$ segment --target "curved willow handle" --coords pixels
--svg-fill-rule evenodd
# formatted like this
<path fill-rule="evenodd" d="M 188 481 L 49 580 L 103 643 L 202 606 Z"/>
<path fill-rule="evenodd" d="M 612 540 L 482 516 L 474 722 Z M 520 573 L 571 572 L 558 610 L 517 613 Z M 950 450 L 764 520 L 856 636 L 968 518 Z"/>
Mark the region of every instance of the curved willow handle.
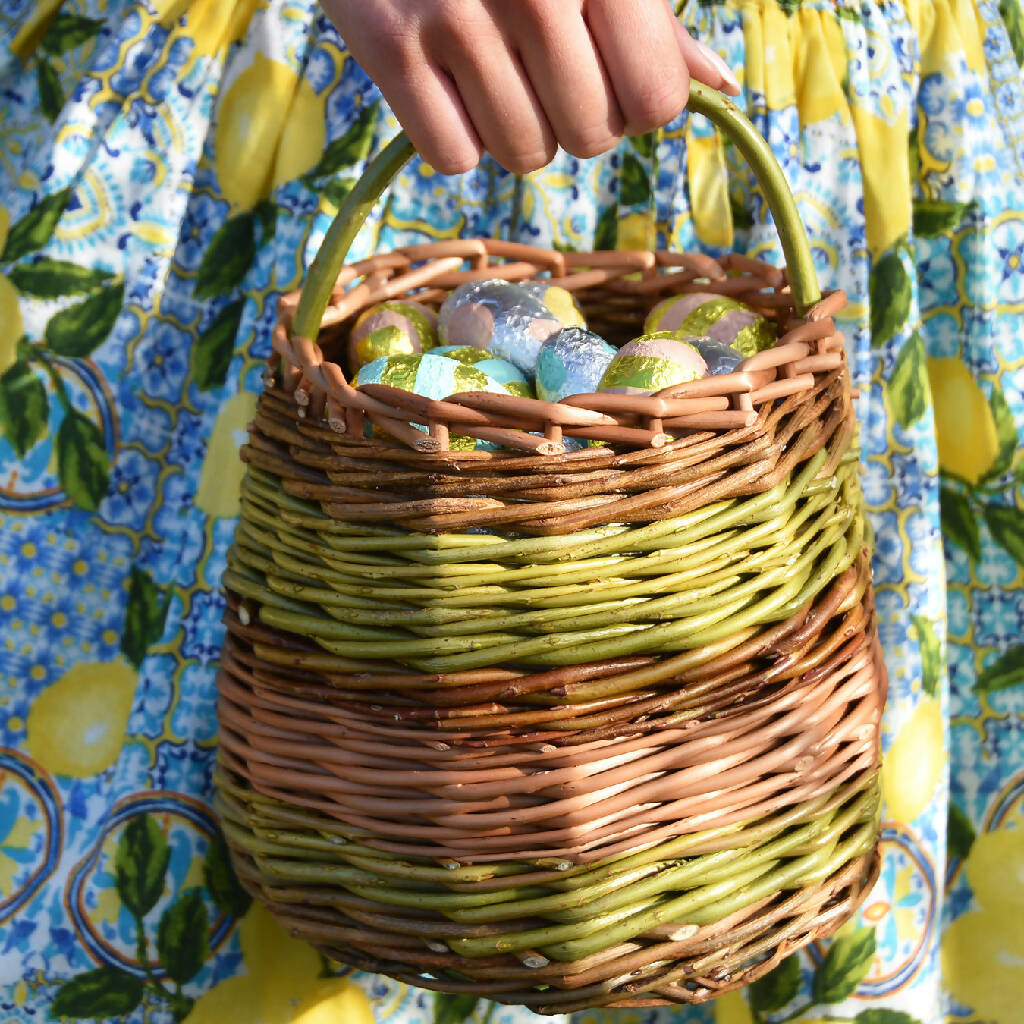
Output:
<path fill-rule="evenodd" d="M 797 312 L 803 314 L 821 298 L 807 236 L 785 177 L 767 143 L 737 106 L 718 92 L 693 81 L 690 88 L 689 110 L 706 115 L 731 139 L 749 163 L 763 189 L 777 226 L 788 268 L 791 287 Z M 404 131 L 388 144 L 382 152 L 369 163 L 360 179 L 341 205 L 310 268 L 293 320 L 292 331 L 295 336 L 315 339 L 332 290 L 353 241 L 382 192 L 415 152 Z"/>

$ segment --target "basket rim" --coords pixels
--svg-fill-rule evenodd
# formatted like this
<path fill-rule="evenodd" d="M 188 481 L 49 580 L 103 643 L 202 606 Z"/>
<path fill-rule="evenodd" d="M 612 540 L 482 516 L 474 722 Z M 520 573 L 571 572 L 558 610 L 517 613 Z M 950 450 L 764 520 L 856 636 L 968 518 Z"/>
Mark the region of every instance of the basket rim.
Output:
<path fill-rule="evenodd" d="M 633 250 L 570 253 L 495 239 L 462 239 L 403 247 L 342 267 L 322 321 L 322 330 L 338 329 L 367 306 L 386 300 L 436 301 L 465 281 L 499 278 L 512 281 L 538 278 L 578 294 L 596 290 L 617 300 L 649 301 L 673 294 L 705 292 L 737 298 L 773 317 L 784 332 L 774 345 L 744 360 L 734 372 L 672 386 L 649 396 L 593 393 L 574 395 L 555 403 L 533 398 L 472 392 L 434 400 L 381 384 L 352 385 L 340 364 L 326 357 L 318 341 L 292 333 L 292 323 L 302 295 L 301 288 L 281 296 L 264 383 L 268 390 L 279 389 L 293 398 L 300 418 L 323 414 L 334 433 L 362 436 L 366 419 L 404 445 L 420 452 L 447 453 L 451 431 L 543 456 L 564 454 L 564 435 L 636 447 L 663 447 L 680 431 L 737 429 L 753 425 L 760 405 L 814 388 L 816 379 L 845 365 L 844 340 L 832 319 L 848 302 L 843 290 L 829 291 L 802 317 L 796 314 L 785 271 L 765 262 L 734 253 L 718 259 L 701 254 Z M 427 427 L 426 435 L 411 424 Z"/>

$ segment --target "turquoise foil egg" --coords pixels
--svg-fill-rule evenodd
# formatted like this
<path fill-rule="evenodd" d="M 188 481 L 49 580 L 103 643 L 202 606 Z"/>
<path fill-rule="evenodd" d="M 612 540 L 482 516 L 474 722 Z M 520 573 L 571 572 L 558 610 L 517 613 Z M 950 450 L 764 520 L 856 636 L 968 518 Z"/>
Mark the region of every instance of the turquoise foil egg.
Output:
<path fill-rule="evenodd" d="M 393 387 L 435 400 L 442 400 L 454 394 L 469 392 L 486 392 L 504 395 L 513 394 L 508 387 L 473 365 L 468 365 L 442 355 L 436 355 L 436 350 L 429 353 L 389 356 L 376 359 L 359 370 L 355 381 L 356 385 L 379 384 Z M 500 446 L 462 435 L 451 433 L 449 446 L 454 450 L 494 449 Z M 413 427 L 425 433 L 428 429 L 420 424 L 412 423 Z"/>
<path fill-rule="evenodd" d="M 502 384 L 511 394 L 523 397 L 534 397 L 533 390 L 523 373 L 514 365 L 506 360 L 497 358 L 487 351 L 471 346 L 442 346 L 431 350 L 431 354 L 453 359 L 465 365 L 474 366 L 488 376 Z"/>
<path fill-rule="evenodd" d="M 569 327 L 556 332 L 542 343 L 537 365 L 536 380 L 537 397 L 548 401 L 557 402 L 571 395 L 592 393 L 596 391 L 605 371 L 616 354 L 616 349 L 594 333 L 577 327 Z"/>

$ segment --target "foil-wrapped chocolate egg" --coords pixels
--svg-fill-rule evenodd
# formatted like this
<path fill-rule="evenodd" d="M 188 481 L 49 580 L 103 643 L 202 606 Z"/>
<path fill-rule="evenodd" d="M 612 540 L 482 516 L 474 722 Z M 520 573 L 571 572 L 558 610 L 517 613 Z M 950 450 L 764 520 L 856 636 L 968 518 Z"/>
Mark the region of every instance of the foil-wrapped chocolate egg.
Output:
<path fill-rule="evenodd" d="M 355 381 L 357 385 L 380 384 L 398 388 L 430 399 L 441 400 L 455 394 L 466 392 L 487 392 L 506 395 L 515 393 L 505 385 L 474 366 L 431 353 L 391 356 L 378 359 L 366 365 L 359 370 Z M 451 434 L 449 443 L 453 450 L 469 450 L 475 448 L 495 448 L 492 444 L 461 435 Z M 419 424 L 411 424 L 426 433 L 427 428 Z"/>
<path fill-rule="evenodd" d="M 592 393 L 596 391 L 604 373 L 616 354 L 616 349 L 594 333 L 578 327 L 566 327 L 545 339 L 541 347 L 536 370 L 536 388 L 538 397 L 547 401 L 557 402 L 571 395 Z"/>
<path fill-rule="evenodd" d="M 433 310 L 415 301 L 387 301 L 369 308 L 358 317 L 349 335 L 349 370 L 354 374 L 363 366 L 379 358 L 392 355 L 415 354 L 430 350 L 437 344 L 437 315 Z"/>
<path fill-rule="evenodd" d="M 541 343 L 563 325 L 544 305 L 519 286 L 503 280 L 488 280 L 467 283 L 456 288 L 442 304 L 439 315 L 439 335 L 442 345 L 456 347 L 469 345 L 489 351 L 493 355 L 512 363 L 532 381 Z"/>
<path fill-rule="evenodd" d="M 703 357 L 707 365 L 707 375 L 712 376 L 728 374 L 736 371 L 745 358 L 741 353 L 731 346 L 709 337 L 684 337 L 679 339 L 692 345 Z"/>
<path fill-rule="evenodd" d="M 649 395 L 668 387 L 702 378 L 707 375 L 707 365 L 700 353 L 693 345 L 679 339 L 670 332 L 655 332 L 636 339 L 621 348 L 606 368 L 597 390 L 609 393 Z"/>
<path fill-rule="evenodd" d="M 566 289 L 541 280 L 518 282 L 518 286 L 540 301 L 566 327 L 575 327 L 586 328 L 586 322 L 582 311 L 574 295 Z"/>
<path fill-rule="evenodd" d="M 431 350 L 430 354 L 453 359 L 465 365 L 474 366 L 504 386 L 512 394 L 522 397 L 534 397 L 533 390 L 522 372 L 513 364 L 506 360 L 494 357 L 489 351 L 470 346 L 441 346 Z"/>
<path fill-rule="evenodd" d="M 663 301 L 653 308 L 646 319 L 644 327 L 646 332 L 673 331 L 677 336 L 708 337 L 729 345 L 747 357 L 772 346 L 776 340 L 776 332 L 773 323 L 735 299 L 710 293 L 694 293 L 673 296 Z"/>

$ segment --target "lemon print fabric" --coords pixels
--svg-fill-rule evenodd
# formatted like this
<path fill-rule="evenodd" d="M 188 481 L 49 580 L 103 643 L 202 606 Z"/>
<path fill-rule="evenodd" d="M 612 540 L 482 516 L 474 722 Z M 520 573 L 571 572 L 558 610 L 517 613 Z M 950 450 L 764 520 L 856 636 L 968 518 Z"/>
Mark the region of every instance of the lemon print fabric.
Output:
<path fill-rule="evenodd" d="M 27 751 L 46 771 L 78 778 L 93 776 L 110 767 L 120 753 L 137 683 L 137 676 L 130 666 L 122 663 L 81 663 L 74 666 L 55 683 L 39 695 L 33 703 L 27 719 Z"/>
<path fill-rule="evenodd" d="M 316 164 L 324 145 L 325 133 L 324 110 L 311 85 L 290 66 L 256 52 L 250 66 L 240 72 L 221 98 L 217 108 L 214 147 L 218 181 L 223 195 L 237 208 L 248 209 L 267 196 L 272 188 L 309 170 Z"/>
<path fill-rule="evenodd" d="M 895 739 L 884 756 L 881 774 L 887 819 L 908 827 L 928 809 L 936 789 L 945 776 L 947 761 L 943 714 L 935 698 L 925 697 L 917 706 L 908 720 L 900 727 Z"/>
<path fill-rule="evenodd" d="M 299 286 L 335 212 L 368 161 L 397 131 L 396 119 L 313 0 L 20 0 L 0 6 L 0 196 L 0 779 L 0 1020 L 15 1024 L 51 1019 L 319 1024 L 537 1024 L 537 1015 L 325 963 L 252 900 L 229 861 L 211 796 L 217 753 L 216 684 L 224 608 L 219 586 L 239 507 L 246 425 L 253 415 L 280 295 Z M 1021 962 L 1024 667 L 1024 265 L 1024 22 L 1017 1 L 941 0 L 892 5 L 825 0 L 730 0 L 679 5 L 686 28 L 724 57 L 744 87 L 737 101 L 769 142 L 792 187 L 823 289 L 844 289 L 851 303 L 840 315 L 856 398 L 862 491 L 872 525 L 875 611 L 891 688 L 883 716 L 880 880 L 847 929 L 786 961 L 753 988 L 704 1005 L 595 1011 L 545 1019 L 555 1024 L 765 1024 L 838 1020 L 869 1024 L 1018 1023 Z M 449 179 L 414 160 L 382 198 L 356 240 L 350 258 L 457 237 L 491 237 L 572 253 L 615 248 L 747 255 L 781 267 L 785 257 L 762 192 L 738 151 L 701 118 L 683 117 L 591 161 L 560 153 L 549 168 L 519 179 L 486 158 L 478 170 Z M 483 349 L 438 354 L 449 394 L 480 374 L 508 393 L 532 384 L 534 351 L 559 327 L 572 343 L 538 383 L 550 397 L 596 386 L 611 353 L 597 344 L 580 355 L 581 315 L 573 293 L 547 274 L 527 287 L 550 319 L 518 371 Z M 722 345 L 743 337 L 745 355 L 774 342 L 766 321 L 717 296 L 711 305 L 675 300 L 654 314 Z M 431 323 L 417 323 L 421 353 L 435 343 Z M 645 314 L 667 296 L 646 292 Z"/>
<path fill-rule="evenodd" d="M 229 1020 L 237 1024 L 377 1024 L 370 1003 L 362 990 L 349 979 L 325 977 L 321 957 L 313 948 L 289 936 L 261 905 L 253 904 L 238 928 L 244 972 L 220 982 L 198 1000 L 185 1020 L 189 1024 L 221 1024 Z"/>

